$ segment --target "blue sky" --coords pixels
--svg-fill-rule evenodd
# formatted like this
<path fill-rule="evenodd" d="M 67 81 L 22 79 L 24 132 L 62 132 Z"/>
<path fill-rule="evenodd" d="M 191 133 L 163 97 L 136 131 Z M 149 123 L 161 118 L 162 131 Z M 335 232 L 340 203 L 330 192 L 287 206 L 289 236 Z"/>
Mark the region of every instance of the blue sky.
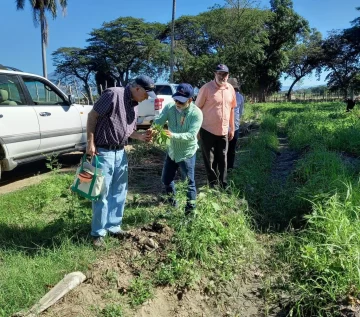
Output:
<path fill-rule="evenodd" d="M 48 68 L 48 74 L 54 70 L 51 58 L 51 53 L 60 47 L 67 46 L 84 47 L 90 31 L 95 28 L 99 28 L 103 22 L 107 22 L 122 16 L 131 16 L 145 19 L 150 22 L 158 21 L 163 23 L 171 21 L 172 0 L 139 0 L 135 1 L 127 0 L 104 0 L 100 1 L 92 0 L 69 0 L 67 13 L 64 18 L 60 11 L 57 20 L 49 20 L 49 44 L 47 52 Z M 0 64 L 16 67 L 24 71 L 42 75 L 40 35 L 40 29 L 34 27 L 29 1 L 26 0 L 25 10 L 16 12 L 15 0 L 1 0 L 1 12 L 2 30 L 0 52 Z M 351 22 L 359 13 L 354 8 L 360 5 L 358 0 L 293 0 L 295 11 L 308 20 L 311 27 L 317 28 L 325 36 L 331 29 L 341 29 L 349 27 Z M 215 4 L 223 5 L 225 0 L 177 0 L 176 17 L 183 15 L 195 15 L 206 10 Z M 321 82 L 316 81 L 314 77 L 304 79 L 303 85 L 317 85 L 322 84 L 325 76 L 322 76 Z M 269 0 L 260 0 L 258 4 L 262 7 L 269 7 Z M 284 85 L 289 85 L 289 81 L 283 81 Z"/>

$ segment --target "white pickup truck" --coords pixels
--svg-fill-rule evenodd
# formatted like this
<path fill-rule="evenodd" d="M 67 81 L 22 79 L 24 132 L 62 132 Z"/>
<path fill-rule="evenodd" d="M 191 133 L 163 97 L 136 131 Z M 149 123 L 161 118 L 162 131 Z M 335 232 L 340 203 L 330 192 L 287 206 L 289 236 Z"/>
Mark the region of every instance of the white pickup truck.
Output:
<path fill-rule="evenodd" d="M 18 165 L 37 160 L 43 159 L 46 154 L 55 153 L 59 154 L 79 150 L 84 150 L 86 146 L 86 126 L 88 113 L 92 110 L 92 105 L 80 105 L 74 104 L 71 97 L 66 95 L 48 80 L 40 76 L 19 71 L 0 65 L 0 179 L 2 171 L 10 171 Z"/>
<path fill-rule="evenodd" d="M 172 95 L 176 92 L 177 84 L 161 83 L 155 85 L 155 94 L 157 95 L 157 99 L 150 98 L 138 104 L 138 115 L 137 128 L 147 128 L 153 123 L 154 117 L 160 114 L 164 106 L 169 103 L 173 101 Z"/>

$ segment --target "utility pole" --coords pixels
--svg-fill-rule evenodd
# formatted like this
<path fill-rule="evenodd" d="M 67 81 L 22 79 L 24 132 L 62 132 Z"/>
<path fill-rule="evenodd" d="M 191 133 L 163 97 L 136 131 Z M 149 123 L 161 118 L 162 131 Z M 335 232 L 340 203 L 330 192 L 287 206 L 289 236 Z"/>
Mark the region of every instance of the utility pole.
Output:
<path fill-rule="evenodd" d="M 170 61 L 170 82 L 173 83 L 174 81 L 173 75 L 174 67 L 174 41 L 175 23 L 175 14 L 176 4 L 176 0 L 173 0 L 172 17 L 171 36 L 171 42 Z"/>

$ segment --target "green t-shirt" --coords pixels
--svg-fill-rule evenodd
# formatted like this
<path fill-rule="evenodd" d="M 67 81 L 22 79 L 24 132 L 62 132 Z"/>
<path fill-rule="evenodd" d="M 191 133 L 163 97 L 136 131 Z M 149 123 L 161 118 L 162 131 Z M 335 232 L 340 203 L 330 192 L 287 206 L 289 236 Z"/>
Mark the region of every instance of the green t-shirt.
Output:
<path fill-rule="evenodd" d="M 177 163 L 193 156 L 198 148 L 197 135 L 200 129 L 202 123 L 203 117 L 201 110 L 192 102 L 189 107 L 181 112 L 176 109 L 175 103 L 169 103 L 164 108 L 158 117 L 155 118 L 154 123 L 157 124 L 164 125 L 167 120 L 168 128 L 172 134 L 168 148 L 168 153 L 171 159 Z"/>

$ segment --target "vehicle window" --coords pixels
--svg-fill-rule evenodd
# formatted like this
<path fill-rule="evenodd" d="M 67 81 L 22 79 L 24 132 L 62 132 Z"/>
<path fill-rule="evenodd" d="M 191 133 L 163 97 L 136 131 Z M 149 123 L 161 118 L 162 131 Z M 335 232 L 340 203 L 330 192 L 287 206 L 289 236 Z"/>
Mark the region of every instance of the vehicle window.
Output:
<path fill-rule="evenodd" d="M 39 80 L 32 78 L 24 78 L 23 79 L 26 86 L 35 105 L 67 105 L 67 103 L 63 97 L 55 91 L 52 87 L 45 83 Z"/>
<path fill-rule="evenodd" d="M 158 95 L 171 95 L 173 94 L 170 86 L 168 85 L 156 85 L 155 88 L 155 94 Z"/>
<path fill-rule="evenodd" d="M 22 105 L 26 104 L 25 100 L 25 96 L 23 94 L 18 80 L 16 76 L 6 75 L 4 74 L 0 74 L 0 106 L 11 106 Z"/>

